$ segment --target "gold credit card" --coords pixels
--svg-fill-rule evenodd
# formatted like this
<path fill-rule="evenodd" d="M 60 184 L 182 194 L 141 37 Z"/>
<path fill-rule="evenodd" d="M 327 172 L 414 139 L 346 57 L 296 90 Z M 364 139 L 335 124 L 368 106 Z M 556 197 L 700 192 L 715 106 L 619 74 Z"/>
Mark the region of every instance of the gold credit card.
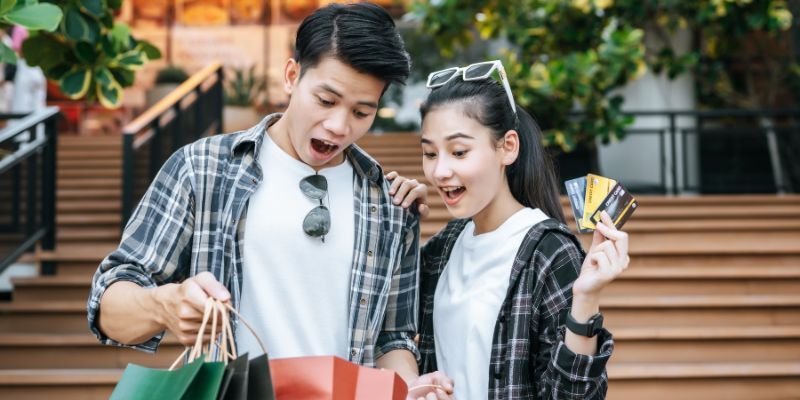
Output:
<path fill-rule="evenodd" d="M 580 224 L 580 228 L 594 230 L 596 225 L 590 218 L 598 208 L 617 182 L 615 180 L 598 175 L 592 174 L 588 174 L 586 178 L 586 190 L 583 214 Z"/>

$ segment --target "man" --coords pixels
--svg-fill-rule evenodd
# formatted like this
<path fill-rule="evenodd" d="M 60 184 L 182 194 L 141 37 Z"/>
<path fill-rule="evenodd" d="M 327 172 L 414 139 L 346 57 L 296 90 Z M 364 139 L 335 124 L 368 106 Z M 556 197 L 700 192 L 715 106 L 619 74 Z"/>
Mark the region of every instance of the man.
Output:
<path fill-rule="evenodd" d="M 332 353 L 359 364 L 394 369 L 410 384 L 431 383 L 452 387 L 448 379 L 438 376 L 417 378 L 417 350 L 412 338 L 416 332 L 419 217 L 400 206 L 425 197 L 425 187 L 409 181 L 391 186 L 377 163 L 354 144 L 373 124 L 380 98 L 390 83 L 403 83 L 409 72 L 409 59 L 392 19 L 381 7 L 363 3 L 348 5 L 332 4 L 310 15 L 298 28 L 294 58 L 286 60 L 283 86 L 290 99 L 285 113 L 270 115 L 250 130 L 202 139 L 179 150 L 164 165 L 126 226 L 120 246 L 102 262 L 94 278 L 88 305 L 89 327 L 101 342 L 155 351 L 165 329 L 174 333 L 183 344 L 193 344 L 207 296 L 231 302 L 256 329 L 274 358 Z M 236 333 L 240 352 L 260 353 L 243 328 Z"/>

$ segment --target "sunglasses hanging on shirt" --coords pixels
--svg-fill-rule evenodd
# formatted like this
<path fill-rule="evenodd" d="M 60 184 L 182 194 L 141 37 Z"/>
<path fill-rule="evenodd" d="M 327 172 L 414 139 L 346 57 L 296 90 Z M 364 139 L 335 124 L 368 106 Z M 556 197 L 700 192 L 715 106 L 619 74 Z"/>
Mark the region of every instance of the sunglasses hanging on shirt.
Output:
<path fill-rule="evenodd" d="M 305 177 L 300 181 L 299 186 L 302 193 L 308 198 L 319 201 L 319 205 L 311 210 L 305 217 L 303 221 L 303 230 L 306 235 L 313 237 L 320 237 L 324 244 L 325 236 L 330 230 L 331 219 L 329 209 L 323 205 L 323 198 L 328 194 L 328 186 L 327 179 L 322 175 L 316 174 Z"/>

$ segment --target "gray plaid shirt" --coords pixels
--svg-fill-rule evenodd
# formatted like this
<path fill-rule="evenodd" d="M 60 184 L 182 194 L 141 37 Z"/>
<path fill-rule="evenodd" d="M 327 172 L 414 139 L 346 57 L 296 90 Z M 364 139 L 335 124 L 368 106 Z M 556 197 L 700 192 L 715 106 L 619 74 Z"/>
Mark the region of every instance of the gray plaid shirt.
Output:
<path fill-rule="evenodd" d="M 572 301 L 572 285 L 578 276 L 585 255 L 578 241 L 566 226 L 551 218 L 533 226 L 528 232 L 516 255 L 512 269 L 509 288 L 496 322 L 490 359 L 488 399 L 504 400 L 529 399 L 603 399 L 607 389 L 606 364 L 613 350 L 613 338 L 605 328 L 598 336 L 598 355 L 592 356 L 575 354 L 567 348 L 564 342 L 566 316 Z M 453 220 L 422 248 L 420 342 L 420 373 L 429 373 L 437 370 L 433 323 L 435 289 L 455 243 L 468 220 Z"/>
<path fill-rule="evenodd" d="M 261 182 L 262 174 L 257 160 L 266 128 L 280 118 L 280 114 L 272 114 L 257 125 L 245 131 L 205 138 L 181 148 L 165 163 L 127 223 L 119 247 L 103 260 L 94 276 L 87 307 L 89 328 L 103 344 L 122 345 L 102 334 L 97 325 L 100 299 L 107 288 L 116 281 L 128 281 L 150 288 L 167 283 L 178 282 L 204 271 L 209 271 L 231 291 L 234 306 L 239 305 L 242 282 L 242 261 L 245 220 L 248 200 Z M 419 251 L 419 224 L 417 215 L 392 204 L 388 184 L 378 163 L 355 145 L 344 150 L 354 169 L 354 214 L 356 231 L 352 270 L 349 314 L 341 317 L 349 319 L 350 361 L 369 366 L 384 354 L 395 349 L 406 349 L 419 356 L 413 340 L 417 325 L 417 292 Z M 163 332 L 144 343 L 129 347 L 154 352 L 163 336 Z M 298 281 L 297 290 L 303 290 L 303 283 Z"/>

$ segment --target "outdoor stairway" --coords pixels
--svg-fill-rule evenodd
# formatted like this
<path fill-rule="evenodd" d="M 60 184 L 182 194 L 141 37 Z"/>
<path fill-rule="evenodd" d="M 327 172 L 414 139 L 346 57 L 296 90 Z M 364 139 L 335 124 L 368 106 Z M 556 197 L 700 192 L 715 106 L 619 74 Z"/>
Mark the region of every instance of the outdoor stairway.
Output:
<path fill-rule="evenodd" d="M 686 197 L 640 196 L 640 208 L 624 228 L 631 234 L 631 268 L 604 292 L 602 308 L 617 347 L 608 368 L 610 379 L 609 399 L 777 399 L 800 398 L 800 196 L 758 196 Z M 101 259 L 116 246 L 119 236 L 120 145 L 112 138 L 61 138 L 59 145 L 58 245 L 56 252 L 36 254 L 38 259 L 58 261 L 57 275 L 16 280 L 12 302 L 0 302 L 0 399 L 106 399 L 128 362 L 158 367 L 167 367 L 182 349 L 169 335 L 155 356 L 129 349 L 101 346 L 87 330 L 85 308 L 91 277 Z M 385 171 L 395 170 L 424 182 L 418 136 L 409 134 L 367 136 L 359 143 L 384 164 Z M 450 217 L 432 187 L 428 198 L 432 208 L 431 216 L 421 224 L 424 239 L 436 233 Z M 564 199 L 564 210 L 569 219 L 572 215 Z M 586 247 L 591 235 L 582 235 Z"/>

